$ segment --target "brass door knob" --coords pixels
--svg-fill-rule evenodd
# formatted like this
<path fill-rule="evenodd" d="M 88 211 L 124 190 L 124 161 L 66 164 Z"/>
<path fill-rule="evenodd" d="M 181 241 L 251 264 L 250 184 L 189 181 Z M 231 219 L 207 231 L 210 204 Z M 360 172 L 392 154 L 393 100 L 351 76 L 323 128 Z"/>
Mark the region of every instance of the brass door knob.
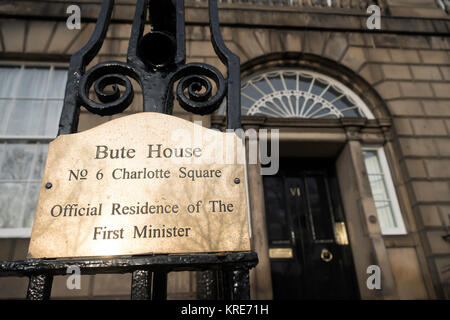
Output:
<path fill-rule="evenodd" d="M 323 250 L 322 248 L 321 254 L 321 258 L 323 261 L 328 263 L 329 262 L 333 259 L 333 255 L 328 249 L 324 248 Z"/>

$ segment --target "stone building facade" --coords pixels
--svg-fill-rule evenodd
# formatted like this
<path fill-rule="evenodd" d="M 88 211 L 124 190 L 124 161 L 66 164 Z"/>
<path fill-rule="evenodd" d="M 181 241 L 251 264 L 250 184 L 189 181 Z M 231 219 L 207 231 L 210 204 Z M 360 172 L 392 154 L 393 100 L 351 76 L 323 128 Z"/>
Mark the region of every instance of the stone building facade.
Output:
<path fill-rule="evenodd" d="M 282 297 L 280 290 L 294 278 L 281 276 L 285 269 L 304 282 L 307 268 L 295 269 L 289 259 L 277 258 L 274 249 L 291 247 L 271 233 L 276 211 L 269 191 L 280 181 L 300 181 L 298 195 L 303 194 L 311 178 L 308 173 L 322 163 L 319 171 L 326 167 L 332 171 L 327 194 L 334 213 L 332 222 L 342 222 L 348 240 L 336 245 L 342 247 L 347 276 L 355 283 L 348 297 L 366 299 L 449 299 L 450 295 L 450 20 L 445 1 L 423 0 L 397 0 L 363 1 L 343 0 L 237 1 L 225 0 L 220 5 L 221 29 L 226 45 L 241 58 L 243 87 L 257 85 L 265 78 L 282 77 L 293 80 L 283 88 L 305 104 L 308 95 L 299 88 L 309 78 L 309 95 L 314 87 L 311 82 L 349 97 L 357 106 L 358 116 L 351 115 L 337 104 L 334 116 L 316 117 L 324 112 L 318 108 L 316 114 L 295 108 L 272 115 L 257 97 L 243 91 L 243 105 L 249 103 L 243 113 L 243 124 L 246 129 L 278 129 L 280 133 L 281 172 L 296 172 L 293 176 L 286 173 L 278 181 L 260 176 L 260 164 L 248 165 L 253 249 L 257 251 L 260 261 L 258 267 L 251 273 L 252 299 L 269 299 Z M 26 70 L 38 67 L 52 71 L 66 68 L 71 55 L 85 44 L 94 29 L 100 0 L 48 1 L 0 1 L 0 68 Z M 187 62 L 206 62 L 226 73 L 210 42 L 207 1 L 186 0 Z M 0 175 L 0 193 L 4 194 L 0 211 L 0 260 L 18 260 L 26 257 L 30 225 L 15 225 L 6 221 L 14 203 L 26 201 L 14 198 L 25 195 L 5 191 L 15 178 L 5 178 Z M 52 298 L 129 298 L 131 275 L 82 276 L 81 290 L 67 290 L 64 277 L 55 277 Z M 135 0 L 117 0 L 113 20 L 103 47 L 91 66 L 101 61 L 116 60 L 125 61 L 135 4 Z M 9 136 L 5 110 L 22 98 L 2 95 L 0 102 L 0 170 L 6 170 L 5 163 L 11 145 L 36 144 L 45 146 L 52 137 L 18 132 Z M 194 299 L 198 290 L 195 273 L 169 273 L 169 299 Z M 0 278 L 0 298 L 24 298 L 26 291 L 27 279 Z M 220 113 L 206 117 L 193 116 L 176 107 L 173 115 L 190 120 L 202 120 L 205 126 L 224 127 L 224 119 Z M 82 19 L 81 30 L 68 30 L 66 8 L 72 4 L 80 5 Z M 369 30 L 366 24 L 369 14 L 365 11 L 372 3 L 381 6 L 381 30 Z M 79 130 L 86 130 L 117 117 L 98 117 L 83 110 L 81 116 Z M 382 289 L 374 290 L 367 288 L 368 266 L 380 266 Z M 397 221 L 394 230 L 382 225 L 382 201 L 389 203 L 389 212 Z M 386 200 L 375 197 L 376 181 L 371 177 L 383 175 Z M 141 97 L 138 93 L 125 115 L 141 111 Z M 374 154 L 383 171 L 375 172 L 368 161 Z M 312 251 L 298 260 L 294 249 L 294 258 L 302 265 L 316 253 Z M 318 278 L 327 278 L 331 269 L 317 268 Z M 309 211 L 315 198 L 324 199 L 308 190 Z M 325 103 L 325 90 L 311 99 Z M 324 253 L 323 240 L 312 243 Z M 282 101 L 282 89 L 272 88 Z M 312 298 L 326 297 L 325 292 L 318 292 Z M 292 200 L 283 201 L 283 206 L 292 206 Z M 58 98 L 39 97 L 47 102 Z M 300 240 L 298 234 L 288 241 Z M 336 259 L 342 255 L 332 250 Z M 292 188 L 286 188 L 285 198 Z"/>

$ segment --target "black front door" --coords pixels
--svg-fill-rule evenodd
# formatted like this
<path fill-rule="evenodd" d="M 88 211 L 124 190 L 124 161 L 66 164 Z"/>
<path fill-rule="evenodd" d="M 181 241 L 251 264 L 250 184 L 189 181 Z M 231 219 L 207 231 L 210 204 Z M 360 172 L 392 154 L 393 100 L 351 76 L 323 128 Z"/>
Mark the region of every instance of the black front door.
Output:
<path fill-rule="evenodd" d="M 318 160 L 314 161 L 302 161 L 298 159 L 283 159 L 280 164 L 280 171 L 276 176 L 264 176 L 264 188 L 272 279 L 274 299 L 357 299 L 358 295 L 350 246 L 346 231 L 344 216 L 341 204 L 333 163 Z"/>

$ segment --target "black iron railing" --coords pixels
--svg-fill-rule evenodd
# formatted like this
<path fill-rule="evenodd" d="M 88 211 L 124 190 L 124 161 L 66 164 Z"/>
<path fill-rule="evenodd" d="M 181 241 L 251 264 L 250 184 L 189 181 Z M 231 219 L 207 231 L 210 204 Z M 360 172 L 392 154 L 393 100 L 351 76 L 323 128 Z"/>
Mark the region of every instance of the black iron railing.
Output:
<path fill-rule="evenodd" d="M 94 32 L 86 45 L 71 57 L 63 109 L 59 127 L 59 134 L 68 134 L 77 132 L 81 106 L 93 113 L 101 115 L 111 115 L 120 113 L 130 106 L 134 98 L 133 86 L 130 79 L 134 79 L 143 91 L 143 111 L 172 114 L 174 97 L 187 112 L 203 115 L 213 113 L 221 104 L 226 96 L 227 116 L 227 128 L 232 129 L 241 128 L 240 95 L 240 59 L 225 46 L 219 28 L 217 0 L 209 0 L 210 26 L 214 50 L 227 68 L 227 75 L 223 75 L 213 66 L 202 63 L 185 64 L 185 43 L 184 0 L 138 0 L 129 43 L 127 62 L 114 61 L 101 63 L 86 71 L 86 66 L 93 60 L 101 48 L 109 26 L 115 0 L 103 0 L 101 9 Z M 257 254 L 252 252 L 236 252 L 232 253 L 135 256 L 107 258 L 77 259 L 31 259 L 20 261 L 0 262 L 0 276 L 26 276 L 30 278 L 27 299 L 50 299 L 53 276 L 65 275 L 69 267 L 79 267 L 82 274 L 121 273 L 132 273 L 131 299 L 165 299 L 167 294 L 167 273 L 174 271 L 196 271 L 209 270 L 208 275 L 214 274 L 215 281 L 204 281 L 206 288 L 201 292 L 209 292 L 203 298 L 238 299 L 250 299 L 249 270 L 257 264 Z M 153 31 L 144 35 L 144 28 L 148 17 Z"/>

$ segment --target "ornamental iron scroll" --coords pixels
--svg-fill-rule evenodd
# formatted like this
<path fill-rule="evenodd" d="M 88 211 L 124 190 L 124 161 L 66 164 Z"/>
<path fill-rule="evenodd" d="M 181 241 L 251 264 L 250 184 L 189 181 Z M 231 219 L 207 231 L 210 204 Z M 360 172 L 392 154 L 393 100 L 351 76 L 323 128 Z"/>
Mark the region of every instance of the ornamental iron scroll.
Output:
<path fill-rule="evenodd" d="M 133 85 L 130 79 L 134 79 L 142 89 L 143 97 L 143 111 L 171 114 L 173 110 L 174 94 L 181 107 L 192 113 L 202 115 L 210 114 L 217 110 L 224 100 L 227 105 L 227 128 L 236 129 L 241 127 L 240 102 L 240 59 L 225 46 L 219 26 L 217 0 L 209 0 L 210 25 L 213 48 L 220 59 L 227 68 L 226 79 L 217 68 L 204 63 L 192 63 L 186 64 L 184 4 L 184 0 L 138 0 L 130 37 L 126 63 L 117 61 L 102 62 L 86 71 L 86 66 L 93 60 L 102 47 L 111 19 L 115 0 L 103 0 L 100 14 L 92 36 L 86 45 L 71 57 L 68 79 L 59 130 L 59 134 L 75 133 L 77 130 L 80 107 L 84 106 L 90 112 L 101 116 L 112 115 L 122 112 L 133 103 L 134 95 Z M 144 35 L 144 29 L 148 19 L 152 30 Z M 91 93 L 92 89 L 96 99 Z"/>

